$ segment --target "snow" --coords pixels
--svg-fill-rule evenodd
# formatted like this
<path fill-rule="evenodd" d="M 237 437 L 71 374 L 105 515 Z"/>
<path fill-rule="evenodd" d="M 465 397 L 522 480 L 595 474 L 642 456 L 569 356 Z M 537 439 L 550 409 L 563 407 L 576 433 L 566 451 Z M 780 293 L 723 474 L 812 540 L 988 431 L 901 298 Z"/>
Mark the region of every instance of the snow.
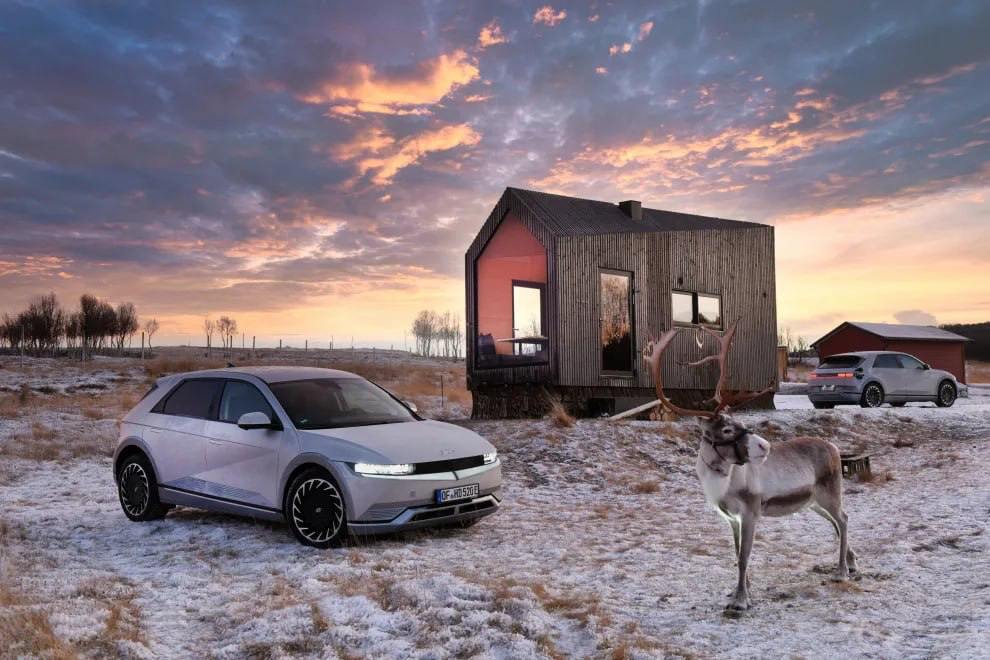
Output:
<path fill-rule="evenodd" d="M 180 508 L 156 523 L 130 524 L 119 510 L 107 457 L 40 462 L 8 458 L 0 473 L 0 519 L 6 526 L 0 573 L 44 607 L 57 637 L 85 649 L 99 636 L 110 634 L 116 654 L 134 657 L 353 657 L 479 658 L 720 656 L 731 657 L 986 657 L 990 628 L 988 557 L 990 398 L 976 395 L 946 410 L 924 405 L 901 408 L 810 410 L 805 396 L 777 396 L 778 409 L 739 415 L 769 440 L 782 441 L 795 434 L 824 435 L 846 449 L 871 450 L 875 481 L 845 483 L 851 543 L 859 555 L 860 573 L 846 584 L 829 581 L 838 550 L 830 526 L 813 513 L 763 520 L 758 528 L 751 571 L 755 607 L 736 620 L 722 613 L 736 575 L 729 529 L 706 505 L 694 472 L 695 423 L 579 421 L 573 428 L 557 428 L 548 421 L 460 422 L 489 438 L 500 450 L 506 483 L 503 510 L 472 527 L 361 540 L 327 553 L 297 545 L 284 526 Z M 111 604 L 129 602 L 135 621 L 108 634 Z"/>

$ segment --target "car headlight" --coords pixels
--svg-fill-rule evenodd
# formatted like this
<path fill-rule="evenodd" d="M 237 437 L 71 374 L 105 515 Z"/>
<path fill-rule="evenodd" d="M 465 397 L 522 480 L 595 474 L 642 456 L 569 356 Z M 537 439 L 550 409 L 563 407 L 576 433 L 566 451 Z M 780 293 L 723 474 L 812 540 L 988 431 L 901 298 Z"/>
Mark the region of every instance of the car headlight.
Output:
<path fill-rule="evenodd" d="M 414 464 L 377 464 L 357 463 L 353 466 L 356 473 L 367 475 L 382 475 L 391 476 L 412 474 L 414 471 Z"/>
<path fill-rule="evenodd" d="M 497 459 L 497 450 L 492 452 L 483 454 L 483 462 L 485 465 L 494 463 Z"/>

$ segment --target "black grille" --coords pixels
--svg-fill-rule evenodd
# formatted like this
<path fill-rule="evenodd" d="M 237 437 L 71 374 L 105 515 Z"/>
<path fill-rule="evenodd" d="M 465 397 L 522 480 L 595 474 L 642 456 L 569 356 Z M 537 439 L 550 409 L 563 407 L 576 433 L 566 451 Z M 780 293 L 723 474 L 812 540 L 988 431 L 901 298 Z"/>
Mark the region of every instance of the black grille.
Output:
<path fill-rule="evenodd" d="M 415 473 L 420 474 L 425 474 L 463 470 L 484 465 L 484 460 L 482 455 L 472 457 L 419 463 L 415 464 Z"/>

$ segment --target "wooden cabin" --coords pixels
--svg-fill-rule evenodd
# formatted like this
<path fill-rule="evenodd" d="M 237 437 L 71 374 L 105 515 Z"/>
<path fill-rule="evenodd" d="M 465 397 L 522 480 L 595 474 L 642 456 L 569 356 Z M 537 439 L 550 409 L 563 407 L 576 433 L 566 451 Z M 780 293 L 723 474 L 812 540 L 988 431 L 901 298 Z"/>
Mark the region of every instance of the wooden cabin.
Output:
<path fill-rule="evenodd" d="M 644 208 L 637 200 L 613 203 L 507 188 L 466 252 L 467 384 L 473 395 L 474 418 L 532 417 L 544 415 L 555 397 L 575 415 L 597 415 L 618 412 L 655 398 L 652 379 L 640 357 L 648 340 L 675 325 L 685 328 L 669 351 L 663 372 L 666 392 L 682 402 L 696 402 L 710 395 L 719 374 L 713 365 L 693 368 L 679 364 L 716 352 L 716 341 L 698 331 L 702 325 L 717 330 L 741 317 L 730 363 L 730 388 L 759 390 L 776 381 L 776 321 L 773 228 L 767 225 Z"/>

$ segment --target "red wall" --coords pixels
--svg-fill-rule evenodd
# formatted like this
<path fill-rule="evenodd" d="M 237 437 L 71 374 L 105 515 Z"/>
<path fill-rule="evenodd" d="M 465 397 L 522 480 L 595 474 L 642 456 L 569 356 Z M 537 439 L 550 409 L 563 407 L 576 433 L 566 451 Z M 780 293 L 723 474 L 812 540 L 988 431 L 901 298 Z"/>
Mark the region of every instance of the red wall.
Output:
<path fill-rule="evenodd" d="M 476 262 L 477 302 L 477 334 L 491 334 L 495 339 L 513 337 L 512 326 L 512 280 L 520 280 L 545 284 L 547 280 L 547 259 L 546 250 L 536 237 L 516 218 L 510 215 L 504 218 Z M 512 346 L 507 343 L 497 343 L 496 350 L 500 353 L 511 354 Z"/>
<path fill-rule="evenodd" d="M 966 383 L 965 364 L 965 342 L 937 341 L 925 341 L 894 339 L 885 339 L 851 326 L 846 326 L 819 344 L 817 348 L 819 356 L 823 358 L 840 353 L 860 351 L 885 350 L 908 353 L 929 364 L 934 368 L 950 372 L 962 383 Z"/>

